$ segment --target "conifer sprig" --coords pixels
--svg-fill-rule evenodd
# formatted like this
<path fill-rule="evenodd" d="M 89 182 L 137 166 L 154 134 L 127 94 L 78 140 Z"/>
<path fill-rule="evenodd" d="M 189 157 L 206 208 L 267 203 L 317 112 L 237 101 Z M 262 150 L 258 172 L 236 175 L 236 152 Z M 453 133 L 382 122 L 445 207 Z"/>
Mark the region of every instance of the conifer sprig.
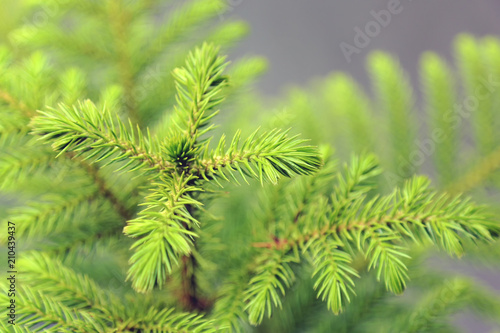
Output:
<path fill-rule="evenodd" d="M 249 282 L 249 286 L 245 292 L 245 300 L 247 304 L 245 309 L 248 311 L 250 323 L 255 324 L 259 323 L 263 320 L 265 313 L 270 318 L 273 306 L 281 308 L 281 296 L 285 295 L 285 287 L 290 288 L 295 276 L 288 262 L 296 261 L 295 257 L 278 251 L 272 252 L 270 251 L 258 259 L 258 265 L 256 269 L 256 273 Z"/>
<path fill-rule="evenodd" d="M 151 136 L 149 131 L 145 137 L 138 127 L 134 132 L 134 127 L 129 121 L 129 127 L 107 108 L 100 110 L 89 99 L 72 107 L 62 104 L 58 108 L 40 112 L 40 116 L 34 118 L 31 124 L 34 134 L 40 135 L 42 140 L 52 143 L 52 148 L 58 152 L 58 156 L 67 151 L 74 151 L 77 157 L 85 153 L 84 160 L 92 158 L 94 162 L 105 160 L 109 163 L 130 159 L 129 163 L 121 168 L 128 168 L 132 163 L 137 164 L 130 171 L 145 167 L 146 171 L 157 170 L 167 173 L 172 171 L 174 166 L 160 156 L 160 144 L 157 139 Z"/>
<path fill-rule="evenodd" d="M 55 331 L 58 330 L 69 330 L 75 332 L 102 331 L 106 328 L 102 318 L 96 318 L 87 311 L 67 306 L 46 295 L 42 291 L 37 291 L 33 288 L 18 287 L 17 298 L 18 306 L 23 309 L 18 312 L 18 319 L 16 324 L 29 329 L 32 332 L 41 332 L 49 330 Z M 10 299 L 2 295 L 3 300 L 6 304 Z"/>
<path fill-rule="evenodd" d="M 314 288 L 318 290 L 318 296 L 327 301 L 329 308 L 336 313 L 342 311 L 350 300 L 355 291 L 354 278 L 359 276 L 353 265 L 353 255 L 362 254 L 367 258 L 367 268 L 376 270 L 377 279 L 383 282 L 388 290 L 397 293 L 402 293 L 409 278 L 407 263 L 410 258 L 408 252 L 412 243 L 434 244 L 442 248 L 451 255 L 461 256 L 463 252 L 462 240 L 491 241 L 500 227 L 492 222 L 489 216 L 482 208 L 471 204 L 469 200 L 437 193 L 429 188 L 429 180 L 424 177 L 415 177 L 388 195 L 369 198 L 369 192 L 372 188 L 373 180 L 380 172 L 376 159 L 371 155 L 353 159 L 352 165 L 342 173 L 337 173 L 334 193 L 328 201 L 320 192 L 312 201 L 309 210 L 296 219 L 284 222 L 285 230 L 283 236 L 274 235 L 272 241 L 253 243 L 256 248 L 265 248 L 266 253 L 294 253 L 298 250 L 312 259 L 316 281 Z M 254 294 L 263 293 L 268 296 L 260 300 L 259 306 L 252 302 L 256 308 L 271 311 L 268 302 L 273 301 L 276 307 L 281 305 L 264 290 L 266 283 L 281 288 L 268 277 L 255 286 Z M 262 322 L 263 316 L 249 313 L 255 323 Z M 265 266 L 258 266 L 257 272 Z"/>
<path fill-rule="evenodd" d="M 213 126 L 208 126 L 211 119 L 220 112 L 215 108 L 223 101 L 222 91 L 227 79 L 222 74 L 227 64 L 224 57 L 218 56 L 218 49 L 210 44 L 204 44 L 202 47 L 197 49 L 188 56 L 185 66 L 174 70 L 173 74 L 176 81 L 177 94 L 176 98 L 177 102 L 177 106 L 176 111 L 179 118 L 179 124 L 177 124 L 184 133 L 185 136 L 194 142 L 201 136 L 209 131 Z"/>
<path fill-rule="evenodd" d="M 132 246 L 135 252 L 130 259 L 131 266 L 129 270 L 128 278 L 132 279 L 134 288 L 141 292 L 151 291 L 155 286 L 162 287 L 168 275 L 172 272 L 174 264 L 178 264 L 181 256 L 190 254 L 194 239 L 198 235 L 192 230 L 198 223 L 187 208 L 202 205 L 188 194 L 202 190 L 189 184 L 194 178 L 183 174 L 181 175 L 174 175 L 172 179 L 162 178 L 160 182 L 154 184 L 154 190 L 147 196 L 144 205 L 148 207 L 140 212 L 138 218 L 129 221 L 123 232 L 129 236 L 135 238 L 141 237 Z"/>
<path fill-rule="evenodd" d="M 50 60 L 39 53 L 17 63 L 0 47 L 0 150 L 0 178 L 5 188 L 30 178 L 55 184 L 37 189 L 35 201 L 29 200 L 9 218 L 18 223 L 17 235 L 29 243 L 41 236 L 46 252 L 23 253 L 19 294 L 20 308 L 16 332 L 40 331 L 131 332 L 249 332 L 249 324 L 264 324 L 265 331 L 286 331 L 310 317 L 316 322 L 310 327 L 327 330 L 325 322 L 345 322 L 346 330 L 364 328 L 364 320 L 384 289 L 401 294 L 411 276 L 412 245 L 433 243 L 453 255 L 463 255 L 465 243 L 488 241 L 499 235 L 499 228 L 483 210 L 466 199 L 434 192 L 424 177 L 414 177 L 387 195 L 376 194 L 380 167 L 372 154 L 353 158 L 343 172 L 334 172 L 333 164 L 320 157 L 317 149 L 286 130 L 256 131 L 243 140 L 239 130 L 227 146 L 225 135 L 212 147 L 210 133 L 223 102 L 263 69 L 262 62 L 251 59 L 236 64 L 230 77 L 225 71 L 227 63 L 214 46 L 206 43 L 190 53 L 182 66 L 188 47 L 201 39 L 184 40 L 185 35 L 227 6 L 222 0 L 192 0 L 173 12 L 165 26 L 144 24 L 157 14 L 161 2 L 148 0 L 81 3 L 79 13 L 74 11 L 75 0 L 59 5 L 70 14 L 57 12 L 43 28 L 16 31 L 11 41 L 22 49 L 56 40 Z M 395 60 L 379 52 L 369 59 L 381 106 L 386 110 L 394 136 L 389 164 L 397 168 L 401 154 L 412 153 L 414 140 L 410 109 L 414 104 L 407 80 Z M 257 221 L 248 221 L 241 209 L 251 196 L 231 201 L 238 213 L 226 208 L 227 220 L 214 218 L 208 204 L 217 194 L 209 184 L 223 180 L 236 184 L 249 177 L 261 181 L 267 200 Z M 328 95 L 329 105 L 349 121 L 355 137 L 369 129 L 369 105 L 356 85 L 339 76 L 322 93 Z M 423 69 L 428 106 L 444 121 L 433 124 L 435 128 L 449 126 L 445 116 L 454 95 L 447 69 L 439 60 Z M 431 315 L 460 301 L 469 287 L 457 282 L 449 287 L 461 295 L 423 302 L 401 327 L 415 332 L 424 327 L 437 328 Z M 229 22 L 204 34 L 207 40 L 231 44 L 247 31 L 241 22 Z M 484 69 L 478 52 L 464 51 L 463 61 L 474 65 L 464 67 L 469 90 Z M 315 296 L 328 304 L 324 308 L 338 314 L 358 301 L 349 317 L 336 317 L 324 310 L 317 318 L 318 305 Z M 298 94 L 303 120 L 317 107 L 317 101 Z M 490 96 L 481 104 L 480 124 L 491 118 L 491 108 L 499 101 Z M 57 76 L 53 69 L 63 67 L 68 58 L 82 60 L 86 70 L 70 69 Z M 114 272 L 128 282 L 111 292 L 102 285 Z M 489 43 L 484 56 L 494 71 L 499 48 Z M 365 294 L 363 283 L 372 276 L 382 287 Z M 491 121 L 480 142 L 490 148 L 494 141 L 487 138 L 493 125 Z M 357 149 L 373 147 L 375 143 L 354 137 Z M 499 167 L 488 158 L 484 179 Z M 29 129 L 41 139 L 25 146 Z M 446 146 L 453 147 L 454 131 L 447 131 Z M 56 26 L 78 21 L 67 33 Z M 444 171 L 454 158 L 439 159 Z M 444 87 L 451 95 L 436 94 L 436 87 Z M 100 28 L 103 38 L 95 38 L 95 26 Z M 32 6 L 45 5 L 43 0 L 32 0 Z M 84 73 L 89 75 L 94 86 L 89 88 Z M 100 90 L 101 99 L 94 103 L 86 98 L 94 99 Z M 26 43 L 20 43 L 21 33 L 26 33 Z M 107 270 L 110 260 L 117 272 Z M 111 174 L 114 169 L 133 172 Z M 47 188 L 54 194 L 40 196 Z M 143 210 L 135 209 L 141 198 Z M 79 185 L 77 193 L 67 187 Z M 38 109 L 43 110 L 27 125 Z M 180 313 L 175 307 L 191 310 Z M 201 312 L 210 312 L 209 320 Z"/>
<path fill-rule="evenodd" d="M 217 175 L 224 179 L 229 180 L 223 170 L 228 171 L 236 182 L 237 180 L 234 175 L 238 174 L 246 181 L 246 176 L 259 179 L 262 184 L 266 181 L 276 184 L 280 176 L 292 177 L 292 175 L 309 175 L 320 167 L 321 163 L 316 147 L 301 145 L 307 140 L 301 140 L 296 136 L 291 137 L 287 136 L 288 131 L 272 130 L 272 131 L 258 135 L 258 130 L 251 134 L 240 147 L 240 131 L 233 138 L 228 149 L 226 151 L 224 135 L 220 140 L 216 148 L 209 155 L 207 147 L 204 158 L 200 163 L 200 174 L 205 178 Z"/>
<path fill-rule="evenodd" d="M 225 151 L 224 138 L 220 140 L 217 150 L 208 153 L 208 142 L 199 141 L 200 136 L 206 134 L 212 127 L 210 121 L 219 112 L 215 108 L 224 100 L 223 89 L 227 78 L 222 73 L 227 64 L 214 45 L 204 44 L 188 56 L 185 66 L 174 71 L 177 88 L 176 122 L 165 140 L 161 141 L 148 132 L 146 137 L 139 128 L 134 132 L 133 125 L 127 126 L 108 108 L 99 109 L 95 104 L 88 100 L 72 107 L 62 104 L 56 109 L 43 110 L 32 122 L 33 133 L 40 135 L 42 140 L 52 143 L 52 147 L 60 154 L 71 151 L 84 160 L 91 159 L 94 163 L 103 161 L 106 166 L 116 161 L 129 160 L 120 168 L 159 173 L 159 180 L 152 184 L 151 191 L 144 204 L 145 208 L 137 218 L 130 220 L 124 230 L 126 235 L 138 239 L 131 248 L 136 252 L 131 256 L 128 278 L 132 280 L 134 289 L 143 292 L 151 291 L 156 285 L 161 288 L 181 256 L 189 255 L 196 236 L 195 228 L 199 227 L 199 223 L 193 216 L 193 211 L 202 204 L 194 199 L 194 193 L 203 190 L 197 183 L 202 179 L 208 181 L 217 177 L 227 179 L 221 168 L 225 167 L 232 171 L 238 170 L 243 177 L 245 173 L 263 181 L 268 180 L 275 184 L 280 175 L 290 177 L 294 175 L 311 174 L 320 167 L 321 161 L 315 148 L 310 146 L 303 146 L 304 140 L 287 136 L 285 132 L 274 130 L 256 137 L 256 131 L 239 147 L 239 133 L 234 137 L 229 150 Z"/>
<path fill-rule="evenodd" d="M 64 304 L 69 304 L 73 307 L 79 309 L 90 309 L 100 315 L 113 320 L 118 319 L 125 320 L 124 313 L 125 309 L 118 298 L 114 295 L 102 289 L 91 279 L 86 276 L 77 273 L 67 267 L 59 260 L 52 258 L 47 254 L 35 252 L 30 252 L 20 263 L 24 270 L 24 282 L 39 286 L 44 292 L 60 302 Z M 67 296 L 71 296 L 70 300 Z"/>

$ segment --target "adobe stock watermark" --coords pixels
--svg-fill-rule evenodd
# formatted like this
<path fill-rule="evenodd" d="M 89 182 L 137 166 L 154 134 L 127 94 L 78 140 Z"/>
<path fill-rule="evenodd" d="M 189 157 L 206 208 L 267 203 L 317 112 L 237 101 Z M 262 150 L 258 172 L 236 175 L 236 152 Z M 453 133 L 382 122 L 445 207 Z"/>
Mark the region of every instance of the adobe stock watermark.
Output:
<path fill-rule="evenodd" d="M 404 180 L 406 175 L 412 174 L 425 163 L 426 159 L 430 157 L 435 151 L 437 145 L 443 142 L 446 138 L 446 133 L 443 128 L 435 128 L 428 138 L 421 141 L 417 139 L 416 144 L 417 148 L 411 152 L 406 157 L 400 156 L 397 168 L 396 173 L 390 172 L 385 173 L 387 183 L 394 186 Z M 498 93 L 500 85 L 500 78 L 490 73 L 487 78 L 481 77 L 472 94 L 467 96 L 459 103 L 455 103 L 454 108 L 448 111 L 444 114 L 443 119 L 452 129 L 456 129 L 462 123 L 464 119 L 468 119 L 478 108 L 481 102 L 489 96 L 493 94 Z"/>
<path fill-rule="evenodd" d="M 63 6 L 68 4 L 69 0 L 55 0 L 42 5 L 29 16 L 24 18 L 24 28 L 20 33 L 16 35 L 16 39 L 20 41 L 24 40 L 29 39 L 29 36 L 33 35 L 35 31 L 41 28 L 49 23 L 51 19 L 52 19 L 59 15 L 62 10 Z"/>
<path fill-rule="evenodd" d="M 401 0 L 389 0 L 386 6 L 386 8 L 378 11 L 371 9 L 370 14 L 373 19 L 367 22 L 363 27 L 357 26 L 354 29 L 355 34 L 352 43 L 342 42 L 339 45 L 347 62 L 350 63 L 354 54 L 360 54 L 362 50 L 369 46 L 373 38 L 376 38 L 382 31 L 385 28 L 392 22 L 393 17 L 401 13 L 404 7 L 401 2 Z M 413 0 L 406 0 L 410 2 Z"/>
<path fill-rule="evenodd" d="M 171 74 L 164 65 L 160 64 L 156 64 L 145 70 L 144 74 L 140 77 L 142 78 L 135 88 L 133 94 L 135 100 L 142 100 L 147 98 L 149 92 L 156 87 L 162 84 L 165 78 L 170 76 Z"/>
<path fill-rule="evenodd" d="M 245 0 L 224 0 L 224 6 L 221 6 L 221 7 L 218 14 L 219 18 L 220 21 L 224 20 L 225 16 L 234 11 L 236 7 L 240 6 L 244 1 Z"/>
<path fill-rule="evenodd" d="M 272 128 L 277 128 L 290 126 L 290 124 L 296 120 L 297 116 L 293 114 L 285 107 L 285 108 L 278 110 L 274 110 L 274 115 L 270 118 L 269 123 L 269 127 Z"/>

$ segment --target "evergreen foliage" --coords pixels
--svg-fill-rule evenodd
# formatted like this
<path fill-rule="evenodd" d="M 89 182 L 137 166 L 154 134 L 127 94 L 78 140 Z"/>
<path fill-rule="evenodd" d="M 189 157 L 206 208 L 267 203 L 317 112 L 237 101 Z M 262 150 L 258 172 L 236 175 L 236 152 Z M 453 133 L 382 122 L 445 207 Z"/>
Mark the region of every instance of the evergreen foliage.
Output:
<path fill-rule="evenodd" d="M 408 76 L 400 67 L 397 60 L 391 55 L 378 51 L 368 56 L 367 69 L 372 78 L 373 99 L 365 96 L 363 89 L 344 73 L 335 73 L 324 80 L 316 82 L 312 90 L 294 90 L 285 105 L 292 120 L 304 112 L 302 104 L 307 103 L 314 114 L 300 122 L 302 132 L 314 137 L 316 141 L 332 141 L 341 156 L 348 157 L 350 152 L 362 153 L 368 149 L 384 157 L 383 164 L 388 172 L 384 180 L 392 184 L 400 184 L 415 172 L 424 171 L 436 177 L 441 187 L 454 193 L 470 192 L 479 195 L 482 190 L 498 188 L 495 173 L 499 168 L 497 147 L 499 143 L 495 129 L 498 119 L 495 111 L 498 104 L 500 78 L 497 71 L 500 42 L 497 38 L 490 36 L 479 39 L 463 34 L 457 37 L 454 44 L 455 67 L 451 65 L 441 56 L 432 52 L 422 54 L 420 66 L 420 87 L 413 88 L 409 85 Z M 322 124 L 314 119 L 332 119 L 332 130 L 324 133 Z M 418 106 L 414 105 L 415 97 L 421 97 Z M 480 200 L 489 200 L 484 194 Z M 297 95 L 302 96 L 299 103 Z"/>
<path fill-rule="evenodd" d="M 279 109 L 286 109 L 288 120 L 282 122 L 282 126 L 289 126 L 293 122 L 304 135 L 314 138 L 314 142 L 331 142 L 343 159 L 353 152 L 358 154 L 372 150 L 383 156 L 382 165 L 388 170 L 375 180 L 376 193 L 395 185 L 402 185 L 409 180 L 414 172 L 419 171 L 427 173 L 437 180 L 438 187 L 451 194 L 467 193 L 487 205 L 497 215 L 498 181 L 498 144 L 495 131 L 490 129 L 496 126 L 496 110 L 500 80 L 496 70 L 500 40 L 491 36 L 478 39 L 468 35 L 459 35 L 455 42 L 455 68 L 436 53 L 427 52 L 422 55 L 420 76 L 421 86 L 421 96 L 417 95 L 418 90 L 409 86 L 408 77 L 401 69 L 393 56 L 380 52 L 376 52 L 368 56 L 367 68 L 373 79 L 373 98 L 366 97 L 361 87 L 345 74 L 335 73 L 323 80 L 316 80 L 310 89 L 292 88 L 287 101 L 279 103 Z M 470 252 L 469 261 L 482 261 L 498 267 L 498 239 L 489 245 L 475 251 L 468 241 L 462 246 Z M 472 299 L 459 304 L 449 301 L 450 313 L 471 305 Z M 392 331 L 390 327 L 382 325 L 382 320 L 374 324 L 382 331 Z M 450 250 L 454 241 L 450 239 L 440 245 Z M 331 126 L 329 131 L 324 131 L 324 124 L 327 120 Z M 413 106 L 412 101 L 417 97 L 421 99 Z M 434 326 L 429 322 L 428 327 L 430 332 Z M 439 315 L 435 315 L 435 322 L 440 321 Z M 384 318 L 383 313 L 377 313 L 379 317 Z M 325 326 L 331 329 L 338 326 Z M 413 249 L 408 253 L 413 256 Z"/>
<path fill-rule="evenodd" d="M 165 10 L 160 1 L 32 1 L 21 8 L 26 15 L 55 5 L 49 20 L 42 26 L 24 23 L 11 29 L 8 44 L 0 49 L 0 184 L 3 195 L 9 195 L 16 206 L 1 216 L 4 231 L 9 220 L 15 223 L 19 273 L 16 292 L 16 326 L 0 323 L 5 332 L 139 332 L 348 331 L 431 331 L 451 329 L 443 319 L 450 309 L 472 304 L 484 315 L 499 320 L 500 301 L 462 277 L 446 282 L 422 269 L 421 261 L 427 247 L 432 245 L 453 256 L 462 256 L 466 250 L 480 252 L 470 244 L 493 243 L 500 233 L 500 227 L 489 210 L 462 196 L 432 189 L 428 178 L 414 175 L 409 165 L 404 165 L 405 174 L 388 192 L 381 184 L 384 174 L 376 156 L 358 149 L 378 146 L 370 140 L 369 103 L 354 82 L 342 76 L 324 86 L 342 95 L 338 106 L 353 130 L 368 133 L 355 139 L 356 153 L 339 169 L 327 144 L 318 148 L 292 129 L 282 130 L 263 122 L 263 129 L 239 128 L 229 141 L 215 127 L 218 111 L 248 100 L 244 88 L 266 67 L 260 58 L 246 58 L 229 67 L 218 45 L 225 48 L 241 37 L 245 29 L 242 23 L 209 24 L 228 5 L 221 1 L 193 0 L 167 7 L 169 14 L 165 24 L 152 25 L 152 18 Z M 411 88 L 396 62 L 388 55 L 376 52 L 369 61 L 380 104 L 392 136 L 389 170 L 398 169 L 400 153 L 411 153 L 416 132 L 411 120 L 413 103 Z M 441 117 L 455 97 L 450 71 L 436 55 L 426 55 L 423 72 L 429 86 L 426 96 L 433 126 L 442 127 Z M 481 68 L 470 38 L 463 37 L 463 77 L 472 87 Z M 391 293 L 402 294 L 412 280 L 425 296 L 404 307 Z M 446 172 L 458 157 L 457 148 L 439 156 L 439 171 Z M 486 154 L 495 153 L 489 134 L 475 132 Z M 484 123 L 499 100 L 490 98 L 479 105 L 487 115 L 476 119 Z M 490 39 L 484 49 L 490 62 L 497 53 L 496 42 Z M 457 130 L 448 127 L 446 145 L 456 147 Z M 441 177 L 443 185 L 453 186 L 454 174 Z M 3 247 L 11 240 L 6 235 L 0 238 Z M 9 301 L 7 294 L 1 293 L 2 305 Z M 154 79 L 149 75 L 162 66 Z M 306 94 L 297 97 L 303 104 Z"/>

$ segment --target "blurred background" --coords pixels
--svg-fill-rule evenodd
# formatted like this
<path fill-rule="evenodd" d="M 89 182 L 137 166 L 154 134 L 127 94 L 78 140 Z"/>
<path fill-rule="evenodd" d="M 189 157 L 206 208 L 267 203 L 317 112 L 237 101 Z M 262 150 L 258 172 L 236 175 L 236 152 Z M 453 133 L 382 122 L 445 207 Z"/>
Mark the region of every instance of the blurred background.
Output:
<path fill-rule="evenodd" d="M 370 51 L 381 49 L 398 57 L 404 69 L 409 72 L 413 83 L 417 86 L 418 63 L 422 52 L 432 50 L 452 61 L 452 43 L 457 34 L 467 32 L 479 37 L 500 34 L 500 2 L 495 0 L 468 1 L 464 0 L 421 1 L 403 0 L 398 1 L 384 0 L 362 1 L 363 0 L 340 1 L 316 0 L 312 1 L 288 0 L 267 1 L 263 0 L 227 0 L 231 7 L 227 14 L 221 15 L 220 20 L 237 17 L 249 23 L 251 27 L 251 33 L 232 53 L 234 58 L 248 54 L 257 54 L 265 56 L 270 62 L 269 70 L 260 81 L 258 88 L 263 93 L 271 95 L 282 91 L 284 86 L 294 84 L 305 84 L 315 77 L 334 71 L 346 71 L 367 88 L 368 76 L 365 68 L 366 56 Z M 353 53 L 349 62 L 341 48 L 343 42 L 355 47 L 355 39 L 358 34 L 354 29 L 359 28 L 363 31 L 375 17 L 372 12 L 386 11 L 393 3 L 398 14 L 392 14 L 388 24 L 384 27 L 362 47 L 359 53 Z"/>
<path fill-rule="evenodd" d="M 159 60 L 149 59 L 139 47 L 133 48 L 149 66 L 137 86 L 148 89 L 151 96 L 161 96 L 161 103 L 145 94 L 139 104 L 146 112 L 152 108 L 149 102 L 161 111 L 170 110 L 174 94 L 170 72 L 174 65 L 184 62 L 184 52 L 208 35 L 214 40 L 228 40 L 223 49 L 236 64 L 243 56 L 254 55 L 264 56 L 269 62 L 268 69 L 253 86 L 260 96 L 250 94 L 223 108 L 221 131 L 229 132 L 239 128 L 256 128 L 249 122 L 262 123 L 258 117 L 277 116 L 268 126 L 284 128 L 293 126 L 316 144 L 326 142 L 332 143 L 342 163 L 354 145 L 353 136 L 365 137 L 358 141 L 371 143 L 370 139 L 393 135 L 391 129 L 381 125 L 384 116 L 382 108 L 377 104 L 374 86 L 367 64 L 367 58 L 374 50 L 381 50 L 399 60 L 409 82 L 417 107 L 412 110 L 418 122 L 409 122 L 408 128 L 425 127 L 427 121 L 420 74 L 420 62 L 423 51 L 433 51 L 446 60 L 460 85 L 454 41 L 458 34 L 467 33 L 478 38 L 490 35 L 500 37 L 500 0 L 443 0 L 434 2 L 405 0 L 339 1 L 318 0 L 312 1 L 288 0 L 224 0 L 227 9 L 214 16 L 210 23 L 214 26 L 227 24 L 235 40 L 246 34 L 244 27 L 238 31 L 229 25 L 231 21 L 242 20 L 248 23 L 251 32 L 239 42 L 215 34 L 202 23 L 199 30 L 179 29 L 180 41 L 172 40 L 172 58 L 169 51 L 159 55 Z M 43 8 L 23 17 L 18 1 L 3 1 L 0 13 L 0 39 L 3 44 L 12 27 L 22 24 L 44 27 L 46 22 L 61 20 L 63 27 L 77 25 L 64 17 L 64 3 L 69 0 L 26 0 L 21 2 Z M 471 276 L 480 283 L 500 293 L 500 269 L 497 258 L 493 265 L 475 260 L 487 252 L 461 260 L 446 260 L 442 253 L 432 258 L 427 264 L 435 270 Z M 93 82 L 95 95 L 104 83 L 119 81 L 120 71 L 114 68 L 102 75 L 105 64 L 82 61 L 78 63 L 64 52 L 59 60 L 94 70 Z M 475 201 L 497 207 L 500 199 L 500 181 L 497 168 L 490 180 L 494 185 L 481 183 L 469 190 Z M 472 144 L 474 136 L 467 127 L 464 141 L 466 154 L 461 154 L 455 169 L 465 172 L 473 170 L 476 162 L 480 164 L 485 156 Z M 347 80 L 332 80 L 331 72 L 342 72 L 353 78 L 373 100 L 366 98 L 367 107 L 352 102 L 364 100 L 360 93 L 339 101 Z M 466 311 L 454 316 L 452 320 L 466 332 L 492 332 L 492 326 Z M 42 34 L 43 29 L 21 30 L 18 36 L 35 31 L 27 44 L 19 46 L 20 55 L 31 47 L 37 49 L 39 44 L 63 48 L 71 43 L 53 43 L 51 33 Z M 94 45 L 105 50 L 108 45 L 104 33 L 97 38 L 94 22 L 90 21 L 82 29 L 89 28 L 81 39 Z M 190 1 L 163 1 L 159 11 L 153 13 L 159 26 L 170 19 L 168 14 L 172 7 L 182 6 Z M 351 127 L 342 122 L 359 115 L 357 111 L 365 111 L 367 124 L 358 124 L 371 130 L 353 133 Z M 447 188 L 438 182 L 432 156 L 427 156 L 425 164 L 416 172 L 429 175 L 440 189 Z M 384 150 L 390 150 L 389 145 L 379 142 L 366 147 L 376 151 L 384 162 Z M 1 206 L 12 206 L 12 197 L 0 194 Z M 129 42 L 133 47 L 145 38 L 139 34 Z M 151 82 L 155 83 L 159 81 L 157 91 L 150 87 Z M 309 124 L 305 119 L 314 121 L 319 118 L 319 124 Z M 338 135 L 337 130 L 343 127 L 346 132 Z M 82 13 L 93 18 L 93 11 Z M 88 0 L 82 5 L 99 2 Z M 496 99 L 496 105 L 500 107 L 500 97 Z M 382 117 L 374 118 L 372 112 Z M 427 136 L 422 130 L 420 136 Z"/>
<path fill-rule="evenodd" d="M 292 86 L 306 86 L 315 79 L 323 78 L 331 72 L 340 71 L 350 74 L 370 95 L 369 75 L 366 68 L 366 57 L 373 50 L 383 50 L 398 58 L 414 88 L 420 86 L 418 78 L 420 58 L 423 52 L 431 50 L 439 54 L 453 65 L 453 41 L 457 34 L 466 32 L 475 36 L 500 35 L 500 1 L 494 0 L 469 1 L 465 0 L 421 1 L 403 0 L 399 1 L 383 0 L 364 1 L 360 0 L 342 1 L 316 0 L 312 1 L 290 0 L 226 0 L 232 6 L 229 12 L 220 17 L 221 21 L 227 18 L 241 18 L 251 25 L 251 34 L 239 44 L 231 54 L 234 59 L 244 55 L 257 54 L 266 57 L 271 65 L 255 87 L 264 95 L 271 96 L 282 94 Z M 478 281 L 500 291 L 500 267 L 459 263 L 436 259 L 431 264 L 437 269 L 461 273 L 475 277 Z M 490 332 L 492 328 L 469 313 L 464 313 L 453 318 L 467 332 Z M 381 12 L 387 13 L 391 8 L 393 13 L 387 20 Z M 372 24 L 378 18 L 385 26 L 378 24 L 379 30 Z M 366 27 L 372 33 L 373 37 L 366 34 Z M 417 96 L 417 104 L 421 103 L 421 96 Z M 364 39 L 360 30 L 368 37 Z"/>

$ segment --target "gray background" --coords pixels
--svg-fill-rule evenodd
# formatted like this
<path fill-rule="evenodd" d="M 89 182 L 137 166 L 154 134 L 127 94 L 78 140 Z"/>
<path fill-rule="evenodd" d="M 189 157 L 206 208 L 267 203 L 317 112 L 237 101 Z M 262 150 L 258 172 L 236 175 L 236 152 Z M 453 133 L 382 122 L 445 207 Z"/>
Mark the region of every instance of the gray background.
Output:
<path fill-rule="evenodd" d="M 334 71 L 342 71 L 350 74 L 367 88 L 368 78 L 365 69 L 366 54 L 379 48 L 398 56 L 402 65 L 410 75 L 414 87 L 418 87 L 417 72 L 421 53 L 428 50 L 436 51 L 451 61 L 452 41 L 458 33 L 465 32 L 480 36 L 491 34 L 500 36 L 500 0 L 447 0 L 433 1 L 401 0 L 401 13 L 392 16 L 389 24 L 381 29 L 379 34 L 371 38 L 368 46 L 361 49 L 359 54 L 353 54 L 351 63 L 347 61 L 339 45 L 343 42 L 354 45 L 355 26 L 364 30 L 366 24 L 374 19 L 370 12 L 386 9 L 391 0 L 349 0 L 339 1 L 317 0 L 226 0 L 231 7 L 230 12 L 219 19 L 241 18 L 251 24 L 251 34 L 232 54 L 233 58 L 249 54 L 264 55 L 270 62 L 269 72 L 258 83 L 258 89 L 266 95 L 274 96 L 282 92 L 287 85 L 299 85 L 304 86 L 315 77 L 323 77 Z M 450 264 L 437 260 L 433 265 L 449 271 L 457 271 L 473 276 L 483 283 L 500 291 L 500 269 L 490 268 L 479 265 Z M 462 314 L 453 318 L 466 332 L 490 332 L 491 327 L 469 314 Z"/>
<path fill-rule="evenodd" d="M 323 76 L 332 71 L 344 71 L 349 73 L 360 82 L 366 83 L 365 60 L 366 54 L 373 50 L 380 49 L 388 51 L 399 57 L 404 68 L 410 72 L 414 80 L 421 53 L 427 50 L 434 50 L 449 59 L 453 39 L 459 32 L 465 32 L 480 36 L 489 34 L 500 35 L 500 0 L 441 0 L 437 1 L 413 0 L 400 0 L 402 12 L 392 16 L 390 24 L 382 28 L 379 34 L 371 39 L 370 44 L 352 57 L 352 61 L 348 63 L 341 50 L 340 43 L 345 42 L 353 45 L 355 35 L 354 28 L 359 27 L 364 30 L 365 25 L 374 19 L 369 12 L 387 9 L 390 0 L 349 0 L 339 1 L 317 0 L 226 0 L 231 7 L 230 13 L 221 16 L 221 20 L 234 17 L 243 19 L 251 24 L 251 33 L 232 55 L 257 54 L 267 57 L 271 65 L 269 71 L 259 84 L 261 91 L 267 94 L 275 94 L 281 91 L 283 86 L 289 84 L 306 84 L 312 77 Z"/>

